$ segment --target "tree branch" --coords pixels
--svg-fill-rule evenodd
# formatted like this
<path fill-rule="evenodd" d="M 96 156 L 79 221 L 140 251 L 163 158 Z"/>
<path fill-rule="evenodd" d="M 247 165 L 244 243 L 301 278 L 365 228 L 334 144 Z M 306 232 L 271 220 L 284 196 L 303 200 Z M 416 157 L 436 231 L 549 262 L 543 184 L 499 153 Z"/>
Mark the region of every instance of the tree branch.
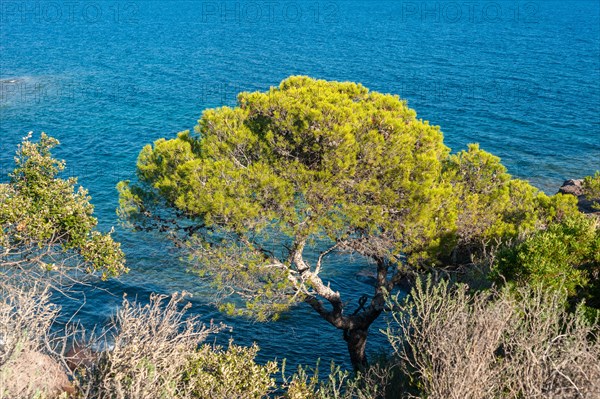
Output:
<path fill-rule="evenodd" d="M 323 258 L 329 254 L 333 251 L 338 248 L 339 244 L 340 243 L 336 243 L 336 244 L 320 254 L 316 264 L 314 274 L 317 275 L 319 274 L 321 270 L 322 262 Z"/>

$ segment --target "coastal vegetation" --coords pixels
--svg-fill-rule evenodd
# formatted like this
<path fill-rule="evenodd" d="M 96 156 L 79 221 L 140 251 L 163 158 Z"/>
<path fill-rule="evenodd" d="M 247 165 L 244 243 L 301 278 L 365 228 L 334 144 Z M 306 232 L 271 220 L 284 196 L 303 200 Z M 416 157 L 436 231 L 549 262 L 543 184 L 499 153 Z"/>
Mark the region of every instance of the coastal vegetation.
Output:
<path fill-rule="evenodd" d="M 116 398 L 120 399 L 265 398 L 473 398 L 594 397 L 600 395 L 600 222 L 596 215 L 580 213 L 575 195 L 547 195 L 523 180 L 513 178 L 497 157 L 474 145 L 453 154 L 445 145 L 440 128 L 422 120 L 398 96 L 376 93 L 358 84 L 292 77 L 266 92 L 240 93 L 237 106 L 205 110 L 194 133 L 186 131 L 143 148 L 137 161 L 138 180 L 119 183 L 121 218 L 132 229 L 162 232 L 175 242 L 198 276 L 209 281 L 222 311 L 274 323 L 280 315 L 306 305 L 343 333 L 354 368 L 352 372 L 335 365 L 287 371 L 284 361 L 255 362 L 258 346 L 242 347 L 232 342 L 225 348 L 207 344 L 207 338 L 225 328 L 219 324 L 203 325 L 197 316 L 187 314 L 186 294 L 152 295 L 147 304 L 125 299 L 111 321 L 92 332 L 77 325 L 52 328 L 61 310 L 51 295 L 92 274 L 105 279 L 128 272 L 123 252 L 110 233 L 99 233 L 88 194 L 73 178 L 63 179 L 64 162 L 53 159 L 51 151 L 59 142 L 43 133 L 37 142 L 28 134 L 17 151 L 15 168 L 0 191 L 0 398 Z M 373 270 L 374 280 L 371 292 L 358 292 L 359 304 L 350 303 L 330 285 L 331 256 L 353 254 Z M 388 314 L 387 338 L 393 350 L 367 362 L 366 341 L 372 321 Z M 600 172 L 583 180 L 588 199 L 597 204 Z M 410 293 L 403 300 L 397 295 L 400 285 Z"/>
<path fill-rule="evenodd" d="M 354 369 L 359 371 L 367 365 L 365 348 L 370 325 L 383 313 L 392 290 L 423 272 L 471 268 L 474 263 L 492 268 L 497 250 L 522 240 L 534 232 L 578 214 L 575 197 L 562 195 L 549 196 L 522 180 L 512 178 L 498 158 L 474 145 L 451 156 L 440 129 L 417 117 L 416 112 L 396 96 L 370 91 L 359 84 L 331 82 L 295 75 L 266 92 L 240 93 L 237 106 L 205 110 L 193 133 L 186 131 L 171 139 L 160 139 L 142 149 L 137 164 L 139 183 L 120 182 L 121 214 L 136 228 L 162 231 L 185 247 L 200 276 L 210 279 L 223 309 L 233 314 L 255 317 L 261 321 L 274 319 L 298 303 L 306 303 L 332 326 L 342 331 Z M 349 303 L 327 282 L 328 260 L 337 254 L 348 254 L 362 258 L 375 277 L 372 292 L 360 292 L 359 304 Z"/>

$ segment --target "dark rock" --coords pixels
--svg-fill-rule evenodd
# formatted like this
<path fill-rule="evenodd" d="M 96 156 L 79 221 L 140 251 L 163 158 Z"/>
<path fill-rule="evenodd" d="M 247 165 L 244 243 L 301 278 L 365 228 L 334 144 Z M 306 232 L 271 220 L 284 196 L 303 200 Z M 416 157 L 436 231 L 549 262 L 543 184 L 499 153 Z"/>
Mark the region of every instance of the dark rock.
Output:
<path fill-rule="evenodd" d="M 589 214 L 600 214 L 600 212 L 596 209 L 594 209 L 594 205 L 600 203 L 600 198 L 590 200 L 586 198 L 585 193 L 583 187 L 583 179 L 569 179 L 571 180 L 566 180 L 560 188 L 557 193 L 575 195 L 578 199 L 578 207 L 581 212 Z"/>
<path fill-rule="evenodd" d="M 81 367 L 87 368 L 91 368 L 98 358 L 99 354 L 94 351 L 90 348 L 83 346 L 79 345 L 75 345 L 65 354 L 66 362 L 68 367 L 71 371 L 75 371 Z"/>
<path fill-rule="evenodd" d="M 559 188 L 559 193 L 565 194 L 569 194 L 574 195 L 578 197 L 584 195 L 583 184 L 583 179 L 571 179 L 563 182 L 563 185 Z"/>

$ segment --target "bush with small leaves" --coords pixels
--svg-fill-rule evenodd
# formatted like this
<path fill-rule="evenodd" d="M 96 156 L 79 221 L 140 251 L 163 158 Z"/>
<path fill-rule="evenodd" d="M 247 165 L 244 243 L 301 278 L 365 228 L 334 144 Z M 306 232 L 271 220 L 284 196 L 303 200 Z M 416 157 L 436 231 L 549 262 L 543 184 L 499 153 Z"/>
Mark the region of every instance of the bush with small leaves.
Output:
<path fill-rule="evenodd" d="M 456 207 L 446 211 L 456 212 L 455 235 L 456 246 L 452 254 L 451 263 L 464 263 L 483 260 L 488 261 L 492 260 L 496 250 L 507 244 L 524 238 L 549 224 L 577 214 L 577 199 L 572 196 L 559 194 L 550 197 L 526 181 L 512 178 L 505 167 L 501 163 L 499 158 L 479 148 L 478 144 L 470 144 L 468 149 L 451 155 L 445 163 L 444 176 L 453 186 L 454 196 L 459 199 Z"/>
<path fill-rule="evenodd" d="M 500 283 L 505 282 L 518 285 L 530 284 L 535 286 L 539 285 L 552 290 L 565 290 L 573 303 L 585 298 L 591 306 L 600 308 L 600 295 L 598 277 L 600 270 L 600 225 L 596 219 L 580 214 L 564 220 L 560 223 L 551 224 L 547 229 L 539 231 L 515 246 L 500 253 L 491 277 Z"/>
<path fill-rule="evenodd" d="M 320 375 L 319 361 L 314 368 L 300 367 L 291 377 L 285 376 L 285 362 L 282 370 L 283 386 L 285 393 L 282 399 L 376 399 L 397 398 L 402 391 L 400 384 L 396 380 L 397 368 L 390 359 L 383 358 L 363 371 L 355 374 L 349 372 L 331 362 L 329 373 L 323 379 Z"/>
<path fill-rule="evenodd" d="M 189 391 L 194 398 L 225 399 L 231 398 L 244 399 L 259 399 L 268 397 L 276 385 L 272 375 L 278 371 L 277 362 L 271 361 L 263 365 L 257 364 L 254 360 L 260 348 L 255 344 L 251 347 L 241 347 L 231 343 L 226 351 L 220 347 L 215 348 L 205 345 L 196 352 L 190 355 L 184 378 Z"/>
<path fill-rule="evenodd" d="M 64 162 L 52 158 L 51 151 L 59 142 L 43 133 L 38 142 L 31 142 L 31 132 L 19 146 L 15 159 L 16 167 L 10 175 L 10 181 L 6 184 L 0 184 L 0 272 L 9 272 L 16 269 L 39 275 L 49 271 L 61 271 L 84 270 L 88 272 L 100 271 L 104 278 L 125 272 L 125 258 L 119 244 L 113 240 L 110 234 L 102 234 L 96 230 L 97 220 L 93 215 L 93 208 L 86 190 L 81 187 L 76 188 L 77 178 L 64 179 L 59 177 L 65 166 Z"/>
<path fill-rule="evenodd" d="M 593 176 L 589 176 L 585 177 L 582 184 L 586 198 L 589 200 L 593 200 L 597 201 L 591 206 L 596 210 L 600 210 L 600 171 L 596 171 L 596 172 Z"/>

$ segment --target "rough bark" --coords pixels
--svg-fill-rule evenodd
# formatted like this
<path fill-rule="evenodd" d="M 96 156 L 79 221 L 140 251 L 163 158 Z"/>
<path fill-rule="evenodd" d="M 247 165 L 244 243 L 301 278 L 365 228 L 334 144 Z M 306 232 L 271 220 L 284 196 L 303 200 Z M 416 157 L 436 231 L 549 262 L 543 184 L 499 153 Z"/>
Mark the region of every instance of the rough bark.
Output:
<path fill-rule="evenodd" d="M 351 362 L 355 371 L 363 371 L 368 365 L 365 351 L 368 334 L 368 328 L 366 329 L 353 329 L 344 331 L 344 339 L 347 343 L 348 350 L 350 355 Z"/>

